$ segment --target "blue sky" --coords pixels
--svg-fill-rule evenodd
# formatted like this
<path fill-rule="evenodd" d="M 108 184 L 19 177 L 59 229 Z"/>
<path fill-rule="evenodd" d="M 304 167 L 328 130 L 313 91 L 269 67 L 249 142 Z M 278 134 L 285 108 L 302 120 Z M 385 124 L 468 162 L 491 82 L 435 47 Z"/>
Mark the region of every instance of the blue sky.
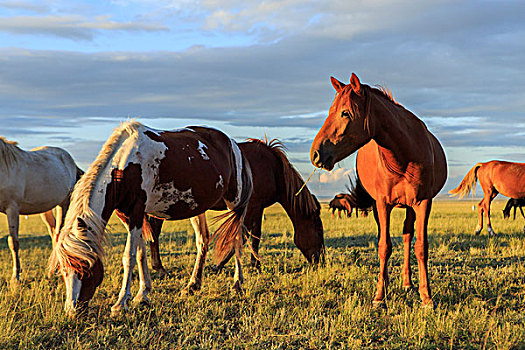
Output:
<path fill-rule="evenodd" d="M 334 95 L 329 79 L 332 75 L 346 82 L 353 71 L 368 85 L 382 84 L 392 90 L 396 99 L 422 119 L 443 144 L 449 160 L 449 179 L 446 189 L 454 187 L 469 168 L 479 161 L 502 159 L 524 162 L 525 108 L 525 3 L 521 1 L 322 1 L 149 0 L 123 1 L 0 1 L 0 134 L 16 141 L 25 149 L 43 145 L 53 145 L 66 148 L 84 169 L 94 159 L 104 141 L 120 121 L 133 118 L 157 128 L 171 129 L 191 124 L 210 125 L 221 129 L 240 141 L 249 137 L 278 137 L 288 147 L 290 158 L 306 178 L 313 169 L 307 157 L 310 144 L 322 124 Z M 318 171 L 309 187 L 317 194 L 329 196 L 344 189 L 347 175 L 352 172 L 355 158 L 351 157 L 330 173 Z"/>

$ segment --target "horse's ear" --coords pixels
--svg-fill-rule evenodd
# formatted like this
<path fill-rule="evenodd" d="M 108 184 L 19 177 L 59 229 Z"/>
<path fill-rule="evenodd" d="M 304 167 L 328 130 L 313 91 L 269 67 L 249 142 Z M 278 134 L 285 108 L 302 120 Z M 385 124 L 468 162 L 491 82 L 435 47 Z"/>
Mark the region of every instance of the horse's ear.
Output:
<path fill-rule="evenodd" d="M 352 89 L 356 94 L 360 94 L 361 90 L 361 84 L 359 79 L 355 73 L 352 73 L 350 80 L 350 84 L 352 88 Z"/>
<path fill-rule="evenodd" d="M 338 80 L 332 76 L 331 77 L 331 82 L 334 88 L 338 93 L 342 91 L 346 85 Z"/>
<path fill-rule="evenodd" d="M 86 223 L 82 218 L 78 217 L 77 220 L 77 226 L 78 228 L 83 230 L 87 230 L 87 225 Z"/>

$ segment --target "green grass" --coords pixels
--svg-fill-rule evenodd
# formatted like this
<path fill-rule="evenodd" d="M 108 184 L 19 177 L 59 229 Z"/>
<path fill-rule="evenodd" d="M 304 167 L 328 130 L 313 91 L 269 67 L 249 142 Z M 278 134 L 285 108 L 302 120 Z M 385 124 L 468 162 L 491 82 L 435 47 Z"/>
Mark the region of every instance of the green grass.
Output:
<path fill-rule="evenodd" d="M 429 229 L 430 251 L 429 267 L 435 311 L 422 309 L 418 293 L 403 291 L 400 272 L 402 263 L 402 244 L 401 229 L 404 211 L 394 210 L 392 217 L 393 253 L 389 263 L 391 282 L 387 297 L 388 311 L 378 311 L 370 308 L 378 272 L 375 223 L 372 218 L 333 219 L 323 205 L 323 219 L 327 250 L 325 267 L 309 268 L 293 243 L 291 223 L 278 205 L 266 210 L 261 248 L 262 273 L 248 269 L 249 255 L 245 249 L 245 296 L 238 296 L 230 290 L 233 278 L 233 267 L 230 263 L 225 271 L 217 275 L 207 268 L 202 291 L 191 297 L 179 295 L 190 278 L 195 256 L 194 237 L 189 220 L 167 223 L 161 237 L 161 252 L 164 263 L 171 275 L 161 281 L 154 272 L 150 308 L 133 308 L 117 319 L 110 318 L 110 307 L 116 300 L 121 283 L 121 256 L 126 238 L 123 227 L 115 220 L 110 221 L 113 231 L 104 281 L 91 303 L 88 317 L 71 321 L 63 314 L 64 286 L 60 277 L 45 278 L 45 266 L 52 246 L 39 217 L 21 218 L 20 253 L 23 271 L 21 287 L 15 291 L 8 288 L 12 262 L 5 237 L 7 228 L 4 217 L 1 221 L 0 260 L 0 348 L 25 349 L 29 348 L 64 349 L 130 348 L 179 349 L 222 348 L 306 349 L 371 348 L 516 349 L 525 348 L 525 245 L 522 230 L 524 220 L 503 220 L 501 213 L 504 201 L 493 203 L 493 226 L 499 236 L 489 239 L 485 229 L 481 236 L 473 236 L 477 218 L 470 201 L 437 201 L 434 205 Z M 417 285 L 417 262 L 413 256 L 414 281 Z M 138 282 L 135 277 L 132 292 L 137 292 Z"/>

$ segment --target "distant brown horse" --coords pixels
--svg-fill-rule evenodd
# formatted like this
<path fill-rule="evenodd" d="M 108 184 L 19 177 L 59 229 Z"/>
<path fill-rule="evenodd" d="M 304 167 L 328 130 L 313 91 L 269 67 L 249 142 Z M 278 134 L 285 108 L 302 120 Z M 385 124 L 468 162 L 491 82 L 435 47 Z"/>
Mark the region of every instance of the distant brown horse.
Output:
<path fill-rule="evenodd" d="M 106 238 L 105 226 L 114 210 L 129 232 L 123 258 L 123 281 L 117 302 L 112 307 L 112 314 L 117 314 L 127 306 L 127 302 L 131 296 L 130 288 L 135 260 L 139 266 L 140 287 L 134 300 L 137 303 L 148 303 L 147 295 L 152 286 L 146 259 L 144 239 L 151 240 L 147 227 L 143 227 L 146 213 L 164 219 L 176 220 L 196 217 L 201 219 L 206 211 L 221 201 L 225 202 L 230 211 L 226 213 L 224 223 L 217 229 L 215 251 L 219 258 L 235 249 L 236 266 L 233 287 L 240 290 L 243 278 L 241 267 L 241 251 L 244 217 L 253 186 L 249 165 L 234 141 L 218 130 L 202 127 L 190 127 L 172 131 L 156 130 L 135 122 L 128 122 L 117 128 L 106 142 L 98 156 L 75 187 L 66 219 L 50 258 L 49 270 L 52 274 L 58 268 L 66 285 L 66 311 L 74 315 L 77 310 L 85 308 L 103 279 L 104 271 L 104 242 Z M 192 220 L 195 225 L 199 220 Z"/>
<path fill-rule="evenodd" d="M 475 191 L 475 185 L 478 178 L 484 194 L 484 198 L 478 203 L 478 224 L 476 228 L 475 234 L 479 235 L 483 227 L 483 212 L 487 221 L 487 228 L 489 235 L 493 236 L 495 233 L 492 227 L 490 217 L 490 205 L 492 200 L 500 193 L 505 196 L 513 198 L 525 198 L 525 163 L 518 163 L 494 160 L 484 163 L 477 163 L 466 175 L 458 187 L 448 192 L 454 195 L 459 195 L 461 198 L 470 193 Z"/>
<path fill-rule="evenodd" d="M 332 213 L 332 217 L 336 216 L 335 215 L 335 212 L 337 209 L 339 218 L 341 218 L 341 212 L 345 213 L 347 217 L 351 217 L 353 209 L 350 203 L 346 197 L 349 194 L 343 193 L 338 193 L 340 194 L 336 194 L 334 198 L 329 202 L 329 209 Z"/>
<path fill-rule="evenodd" d="M 310 151 L 311 162 L 317 167 L 332 170 L 336 163 L 358 150 L 357 163 L 358 185 L 362 183 L 364 195 L 368 193 L 375 202 L 375 214 L 378 224 L 380 269 L 376 293 L 373 304 L 379 306 L 385 306 L 384 300 L 388 282 L 387 262 L 392 252 L 389 223 L 391 210 L 395 207 L 406 208 L 406 217 L 403 230 L 404 251 L 403 286 L 412 289 L 410 262 L 410 245 L 414 232 L 415 220 L 417 240 L 414 247 L 419 267 L 419 292 L 424 305 L 432 305 L 427 269 L 428 253 L 427 227 L 433 199 L 444 185 L 447 175 L 447 166 L 444 152 L 439 142 L 428 130 L 423 122 L 393 99 L 386 90 L 373 88 L 360 82 L 356 75 L 352 73 L 349 86 L 332 77 L 331 81 L 337 93 L 324 124 L 315 138 Z"/>
<path fill-rule="evenodd" d="M 347 217 L 351 217 L 354 209 L 355 209 L 355 214 L 357 218 L 360 214 L 363 217 L 367 217 L 369 212 L 369 208 L 363 208 L 353 207 L 353 201 L 351 193 L 338 193 L 329 203 L 329 209 L 332 213 L 332 217 L 335 217 L 335 212 L 337 209 L 339 218 L 341 218 L 341 212 L 345 213 Z"/>
<path fill-rule="evenodd" d="M 243 155 L 248 161 L 251 168 L 253 180 L 253 193 L 249 201 L 244 222 L 250 232 L 252 249 L 253 253 L 258 254 L 261 235 L 261 226 L 264 209 L 276 203 L 280 203 L 290 218 L 294 228 L 294 241 L 305 257 L 311 263 L 317 263 L 324 252 L 323 233 L 323 228 L 320 216 L 320 205 L 315 196 L 305 187 L 297 196 L 295 195 L 304 183 L 300 175 L 290 163 L 280 142 L 274 139 L 270 142 L 253 139 L 248 142 L 238 143 L 239 147 Z M 204 221 L 201 225 L 194 225 L 198 255 L 194 271 L 186 290 L 190 293 L 200 289 L 202 281 L 203 260 L 198 258 L 208 249 L 209 236 L 207 226 Z M 166 273 L 161 261 L 159 251 L 159 237 L 163 221 L 159 219 L 149 216 L 148 220 L 151 226 L 154 239 L 150 244 L 152 263 L 153 269 Z M 260 262 L 252 253 L 251 262 L 252 266 L 260 267 Z M 220 269 L 231 258 L 233 252 L 218 264 Z M 221 210 L 226 209 L 226 205 L 221 201 L 213 209 Z"/>

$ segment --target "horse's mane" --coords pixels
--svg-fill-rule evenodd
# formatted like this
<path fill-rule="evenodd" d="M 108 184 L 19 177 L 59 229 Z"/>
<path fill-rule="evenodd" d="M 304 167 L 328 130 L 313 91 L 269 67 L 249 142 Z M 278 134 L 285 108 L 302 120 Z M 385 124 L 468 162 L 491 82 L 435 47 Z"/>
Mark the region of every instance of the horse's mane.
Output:
<path fill-rule="evenodd" d="M 283 174 L 285 185 L 285 196 L 290 202 L 292 209 L 299 209 L 304 215 L 311 215 L 321 208 L 320 207 L 319 203 L 306 186 L 302 190 L 296 197 L 296 194 L 304 183 L 303 179 L 298 172 L 289 161 L 286 155 L 284 145 L 277 139 L 273 139 L 269 141 L 265 135 L 264 141 L 263 139 L 248 139 L 249 142 L 256 143 L 267 148 L 272 154 L 278 158 L 282 165 L 283 169 Z"/>
<path fill-rule="evenodd" d="M 98 177 L 112 159 L 120 147 L 122 139 L 132 137 L 138 137 L 138 130 L 144 126 L 140 122 L 131 121 L 122 123 L 120 127 L 116 128 L 104 145 L 95 160 L 77 183 L 71 195 L 71 203 L 65 219 L 64 226 L 60 233 L 57 243 L 50 258 L 49 265 L 50 273 L 54 272 L 56 268 L 60 269 L 69 268 L 80 274 L 84 273 L 86 268 L 93 266 L 97 259 L 104 260 L 105 254 L 103 246 L 107 239 L 106 222 L 89 207 L 90 198 L 95 188 Z M 89 230 L 73 230 L 77 222 L 77 218 L 82 218 Z"/>
<path fill-rule="evenodd" d="M 16 163 L 18 159 L 24 151 L 17 146 L 19 144 L 15 141 L 11 141 L 0 135 L 0 165 L 7 170 L 14 164 Z"/>

